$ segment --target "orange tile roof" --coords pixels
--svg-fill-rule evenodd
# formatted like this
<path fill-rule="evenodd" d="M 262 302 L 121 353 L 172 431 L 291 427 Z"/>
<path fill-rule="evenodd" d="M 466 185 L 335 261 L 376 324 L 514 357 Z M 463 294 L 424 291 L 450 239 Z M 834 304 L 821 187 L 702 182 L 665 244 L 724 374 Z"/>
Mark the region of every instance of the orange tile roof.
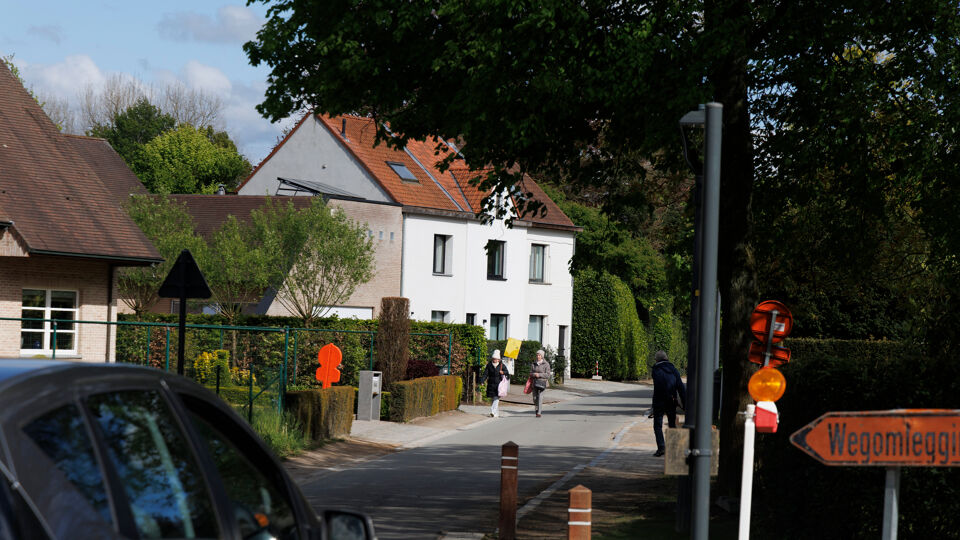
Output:
<path fill-rule="evenodd" d="M 60 254 L 144 263 L 162 260 L 155 248 L 126 214 L 98 175 L 100 171 L 90 166 L 78 150 L 72 139 L 62 135 L 36 102 L 7 68 L 3 65 L 0 69 L 0 205 L 31 253 Z"/>
<path fill-rule="evenodd" d="M 409 141 L 403 151 L 391 148 L 383 142 L 374 147 L 376 128 L 373 119 L 349 115 L 332 117 L 316 115 L 320 121 L 343 146 L 381 186 L 394 201 L 406 206 L 465 213 L 475 215 L 482 211 L 482 200 L 489 192 L 482 192 L 468 182 L 480 172 L 453 168 L 442 173 L 435 166 L 454 150 L 440 139 L 432 138 L 427 141 Z M 546 195 L 528 176 L 523 182 L 522 188 L 544 203 L 547 209 L 546 216 L 527 217 L 522 220 L 535 224 L 568 228 L 575 228 L 574 224 Z M 391 167 L 390 163 L 402 164 L 416 177 L 416 181 L 403 180 Z M 308 113 L 287 136 L 256 169 L 254 173 L 281 148 L 292 133 L 304 123 Z"/>

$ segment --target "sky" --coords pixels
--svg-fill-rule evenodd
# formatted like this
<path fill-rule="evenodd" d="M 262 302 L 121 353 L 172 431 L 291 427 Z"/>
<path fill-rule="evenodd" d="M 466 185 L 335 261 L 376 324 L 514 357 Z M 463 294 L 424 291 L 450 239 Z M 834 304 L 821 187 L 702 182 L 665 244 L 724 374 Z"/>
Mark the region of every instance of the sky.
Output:
<path fill-rule="evenodd" d="M 175 81 L 220 97 L 225 105 L 221 122 L 244 155 L 255 165 L 269 153 L 285 125 L 297 119 L 274 124 L 261 117 L 254 107 L 263 100 L 269 70 L 266 66 L 252 67 L 242 49 L 243 42 L 253 39 L 266 17 L 266 7 L 258 3 L 247 7 L 245 3 L 226 0 L 165 0 L 160 2 L 139 0 L 7 0 L 2 3 L 0 26 L 0 56 L 14 55 L 13 61 L 29 87 L 42 96 L 51 96 L 75 102 L 81 90 L 90 86 L 97 88 L 115 74 L 134 76 L 149 84 L 162 86 Z"/>

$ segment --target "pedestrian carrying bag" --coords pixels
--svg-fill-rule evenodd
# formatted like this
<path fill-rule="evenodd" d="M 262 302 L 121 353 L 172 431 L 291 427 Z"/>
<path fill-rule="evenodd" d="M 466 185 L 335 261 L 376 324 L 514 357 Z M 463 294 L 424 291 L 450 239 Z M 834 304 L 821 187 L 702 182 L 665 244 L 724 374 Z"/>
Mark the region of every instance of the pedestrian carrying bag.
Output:
<path fill-rule="evenodd" d="M 509 386 L 509 378 L 505 376 L 502 377 L 498 387 L 498 396 L 501 398 L 508 396 Z"/>
<path fill-rule="evenodd" d="M 528 394 L 532 393 L 533 387 L 533 383 L 532 378 L 528 378 L 525 384 L 524 389 L 524 394 Z"/>

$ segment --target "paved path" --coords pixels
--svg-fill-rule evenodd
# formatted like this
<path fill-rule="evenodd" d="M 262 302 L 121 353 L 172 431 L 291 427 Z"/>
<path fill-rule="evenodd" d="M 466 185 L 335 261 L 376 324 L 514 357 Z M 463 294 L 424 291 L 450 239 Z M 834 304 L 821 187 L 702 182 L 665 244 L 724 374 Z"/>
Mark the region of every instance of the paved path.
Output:
<path fill-rule="evenodd" d="M 401 451 L 362 461 L 355 461 L 317 474 L 295 465 L 290 468 L 308 499 L 318 508 L 338 507 L 359 509 L 373 516 L 380 538 L 477 538 L 496 529 L 499 488 L 499 458 L 501 445 L 510 440 L 520 445 L 519 519 L 537 514 L 541 503 L 566 493 L 582 471 L 602 466 L 612 471 L 651 468 L 658 474 L 663 462 L 651 456 L 655 447 L 649 422 L 643 413 L 650 406 L 651 386 L 586 380 L 570 380 L 564 388 L 547 390 L 543 418 L 535 418 L 528 397 L 522 394 L 522 388 L 516 385 L 502 406 L 503 418 L 487 418 L 487 406 L 461 406 L 461 410 L 405 424 L 385 422 L 355 422 L 351 440 L 394 446 Z"/>

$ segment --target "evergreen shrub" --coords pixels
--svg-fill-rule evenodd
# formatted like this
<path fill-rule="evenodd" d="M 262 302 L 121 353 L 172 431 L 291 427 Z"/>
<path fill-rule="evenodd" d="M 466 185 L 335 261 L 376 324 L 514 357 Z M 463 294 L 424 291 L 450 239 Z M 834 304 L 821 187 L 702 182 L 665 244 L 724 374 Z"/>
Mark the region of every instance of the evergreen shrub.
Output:
<path fill-rule="evenodd" d="M 463 389 L 463 382 L 461 377 L 454 375 L 429 377 L 412 380 L 396 382 L 390 385 L 389 420 L 397 422 L 405 422 L 415 418 L 435 415 L 440 412 L 457 409 Z"/>
<path fill-rule="evenodd" d="M 600 273 L 587 269 L 576 273 L 574 280 L 571 361 L 571 372 L 576 376 L 588 377 L 595 374 L 595 362 L 599 362 L 600 375 L 613 380 L 636 379 L 647 375 L 645 359 L 649 348 L 647 335 L 637 315 L 634 297 L 628 287 L 617 277 L 605 272 Z"/>
<path fill-rule="evenodd" d="M 318 441 L 326 439 L 346 437 L 350 434 L 354 417 L 356 394 L 356 388 L 345 386 L 335 386 L 329 388 L 286 392 L 286 404 L 287 410 L 296 420 L 308 438 L 314 441 Z"/>

